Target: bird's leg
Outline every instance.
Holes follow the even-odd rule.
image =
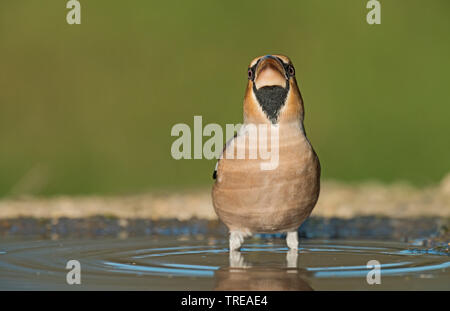
[[[290,231],[292,232],[287,232],[287,234],[286,241],[289,248],[293,250],[297,250],[298,248],[298,232],[296,231]]]
[[[232,251],[239,250],[239,249],[243,243],[245,234],[243,232],[239,231],[231,231],[230,233],[229,244],[230,252]]]

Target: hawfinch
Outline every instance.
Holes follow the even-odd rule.
[[[281,55],[267,55],[253,59],[248,68],[248,81],[243,105],[244,123],[235,136],[226,143],[213,175],[215,181],[212,191],[213,206],[217,214],[230,231],[229,245],[231,251],[238,250],[246,237],[256,233],[287,233],[287,244],[290,249],[298,249],[298,229],[311,213],[318,199],[320,188],[320,165],[319,160],[305,133],[303,122],[304,118],[304,110],[303,101],[296,81],[294,66],[288,57]]]

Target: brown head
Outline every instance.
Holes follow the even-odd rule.
[[[303,103],[295,76],[295,70],[293,65],[289,58],[283,55],[266,55],[254,59],[250,64],[248,68],[248,82],[244,102],[244,123],[267,123],[278,124],[288,122],[303,122]]]

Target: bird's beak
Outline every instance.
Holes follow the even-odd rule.
[[[286,85],[286,72],[284,66],[278,58],[271,55],[266,55],[259,60],[256,66],[254,84],[255,82],[256,89],[266,86],[280,86],[284,88]]]

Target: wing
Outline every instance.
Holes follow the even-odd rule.
[[[212,179],[217,179],[217,171],[220,159],[221,159],[226,149],[235,138],[237,137],[238,133],[236,132],[233,137],[234,138],[229,139],[224,146],[220,157],[217,161],[215,167],[212,177],[214,178]]]

